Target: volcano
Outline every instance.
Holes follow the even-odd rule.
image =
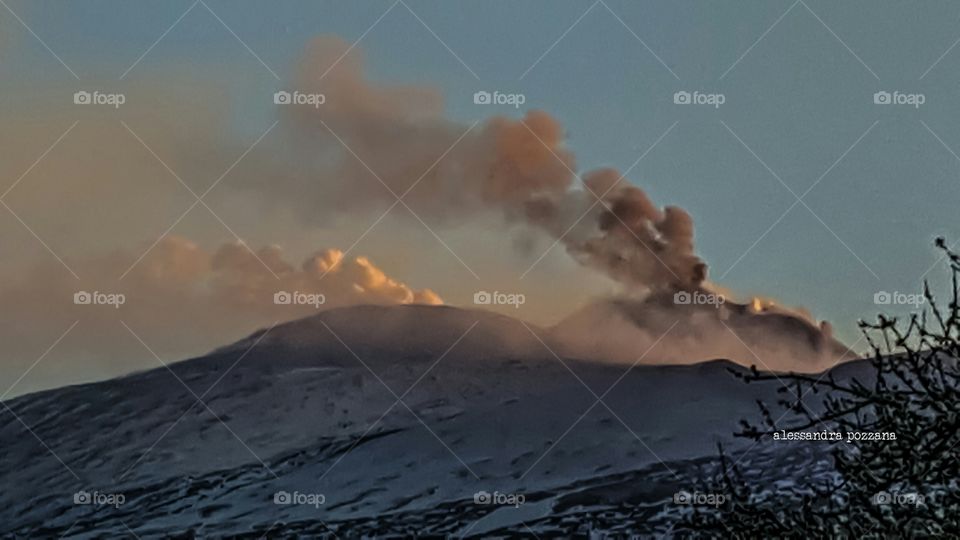
[[[100,537],[135,534],[139,537],[340,537],[425,535],[483,537],[525,534],[565,535],[592,531],[650,533],[668,531],[673,493],[689,488],[720,442],[732,453],[743,453],[742,465],[776,462],[784,475],[810,474],[823,459],[816,451],[793,445],[790,452],[733,438],[739,418],[756,416],[755,399],[776,400],[775,385],[745,385],[728,373],[746,368],[722,360],[686,365],[636,365],[571,357],[555,352],[555,332],[489,312],[438,306],[364,306],[332,310],[264,330],[203,356],[115,379],[45,391],[6,401],[0,430],[2,485],[17,487],[0,492],[0,528],[5,537]],[[841,374],[858,370],[856,361],[837,368]]]

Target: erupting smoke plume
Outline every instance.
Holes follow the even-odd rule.
[[[299,210],[309,218],[317,214],[316,204],[330,204],[324,211],[352,211],[377,201],[389,203],[400,195],[417,213],[448,221],[475,210],[500,210],[509,221],[523,221],[558,238],[578,262],[601,271],[630,290],[695,289],[705,280],[706,266],[694,253],[692,220],[684,210],[675,207],[657,208],[640,188],[630,185],[614,170],[606,168],[587,173],[578,183],[573,154],[565,147],[562,126],[544,111],[530,111],[522,120],[494,117],[473,130],[442,117],[441,97],[428,89],[379,85],[365,80],[360,60],[355,51],[343,57],[349,46],[338,39],[320,38],[309,47],[296,87],[303,92],[325,94],[324,106],[296,105],[282,108],[283,119],[296,135],[294,144],[314,157],[310,171],[298,171],[280,194],[269,186],[274,195],[310,203]],[[317,195],[305,199],[303,192]]]
[[[675,292],[708,294],[714,286],[706,282],[707,266],[695,253],[693,220],[687,212],[675,206],[658,207],[643,190],[630,184],[616,169],[602,168],[578,176],[574,154],[565,146],[562,125],[544,111],[530,111],[521,119],[494,117],[472,128],[444,118],[441,98],[429,89],[374,84],[365,79],[360,58],[343,41],[323,38],[310,45],[296,84],[301,91],[323,93],[327,98],[324,107],[294,106],[282,110],[284,122],[296,136],[295,142],[318,155],[307,172],[301,171],[288,185],[295,189],[303,216],[317,216],[316,204],[331,201],[320,213],[351,211],[375,203],[390,204],[399,196],[415,211],[437,222],[450,222],[472,212],[496,210],[508,221],[545,232],[583,266],[597,270],[620,285],[625,295],[611,303],[602,302],[571,317],[553,333],[575,354],[634,360],[645,345],[655,342],[667,328],[659,328],[659,321],[679,321],[681,330],[666,339],[650,361],[680,363],[727,357],[748,365],[757,363],[758,350],[771,359],[769,369],[815,369],[851,354],[832,338],[829,327],[813,324],[798,313],[782,309],[762,311],[732,302],[721,309],[697,309],[667,301]],[[314,198],[302,198],[304,191],[318,195]]]

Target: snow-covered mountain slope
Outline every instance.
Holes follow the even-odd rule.
[[[490,531],[522,530],[526,522],[555,528],[557,516],[598,505],[620,505],[638,495],[627,485],[650,478],[646,494],[662,506],[696,458],[712,455],[718,441],[742,452],[750,443],[731,439],[740,418],[756,418],[755,399],[776,400],[773,385],[743,385],[727,372],[740,367],[721,361],[685,366],[641,366],[588,362],[553,356],[544,330],[489,312],[442,307],[350,307],[277,326],[205,356],[117,379],[42,392],[7,401],[0,415],[0,532],[16,537],[98,537],[135,533],[140,537],[304,534],[314,536],[335,530],[338,537],[390,534],[480,535]],[[522,506],[475,503],[477,492],[525,496]],[[96,496],[123,494],[123,505],[74,504],[78,491]],[[277,492],[314,496],[314,504],[276,504]]]

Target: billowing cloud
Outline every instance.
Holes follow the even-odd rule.
[[[526,224],[561,242],[574,259],[630,289],[696,288],[706,277],[706,265],[694,254],[692,218],[679,207],[657,208],[641,189],[628,183],[616,170],[605,168],[577,176],[574,154],[566,147],[562,125],[546,112],[533,110],[520,119],[493,117],[474,127],[444,118],[442,98],[429,88],[376,84],[365,77],[361,55],[347,52],[350,45],[336,38],[319,38],[309,46],[294,86],[299,93],[325,95],[324,105],[282,105],[279,110],[296,166],[282,182],[249,181],[245,186],[294,210],[306,221],[328,220],[330,215],[392,204],[399,196],[419,216],[425,216],[435,223],[450,223],[476,212],[494,210],[509,222]]]
[[[326,95],[324,106],[297,105],[280,107],[283,123],[298,152],[319,157],[284,183],[288,193],[253,185],[264,197],[281,199],[307,221],[389,204],[401,195],[414,211],[436,222],[447,223],[481,211],[498,214],[502,219],[556,240],[579,265],[599,272],[621,287],[616,301],[590,305],[557,327],[556,336],[572,355],[629,362],[662,337],[654,362],[684,363],[721,358],[778,369],[814,370],[850,355],[844,346],[833,340],[830,328],[794,311],[754,313],[750,308],[731,302],[719,309],[700,309],[667,301],[676,293],[708,295],[719,288],[707,281],[707,264],[696,254],[693,216],[678,206],[659,206],[614,168],[601,168],[580,174],[560,123],[546,112],[533,110],[520,119],[493,117],[473,127],[444,118],[441,98],[428,89],[387,85],[367,80],[360,55],[347,53],[348,43],[326,37],[310,44],[294,84],[298,91]],[[664,322],[677,323],[677,330],[666,337]]]
[[[68,261],[82,278],[78,281],[54,262],[40,264],[17,280],[0,287],[0,305],[17,307],[0,313],[0,339],[5,345],[5,367],[9,373],[21,373],[75,320],[78,325],[40,366],[31,381],[44,372],[69,371],[73,381],[78,376],[70,366],[82,366],[87,377],[158,366],[153,351],[165,361],[176,361],[189,354],[202,353],[244,337],[259,328],[341,306],[363,304],[440,304],[443,300],[430,289],[415,289],[387,274],[364,256],[347,256],[338,249],[321,250],[296,267],[285,260],[279,247],[272,246],[253,251],[238,243],[224,244],[211,253],[183,237],[170,236],[162,240],[138,263],[141,251],[117,251],[107,254],[93,254]]]

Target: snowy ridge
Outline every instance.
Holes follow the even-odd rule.
[[[289,534],[320,535],[332,529],[340,538],[429,531],[442,535],[477,534],[535,525],[546,531],[562,526],[564,514],[602,522],[605,511],[638,512],[651,527],[681,477],[721,442],[733,450],[748,445],[731,437],[739,418],[756,416],[755,399],[775,400],[773,385],[743,385],[727,372],[740,367],[721,361],[685,366],[630,366],[557,359],[521,322],[485,312],[420,306],[347,308],[282,325],[201,357],[121,378],[23,396],[6,403],[21,420],[8,413],[0,421],[0,468],[4,485],[17,487],[0,492],[0,532],[13,537],[59,536],[92,537],[134,533],[141,537]],[[475,492],[523,494],[527,500],[520,508],[474,504]],[[75,492],[124,493],[126,501],[120,507],[74,504]],[[323,505],[274,504],[275,492],[323,494]],[[647,478],[643,495],[628,486],[633,478]]]

